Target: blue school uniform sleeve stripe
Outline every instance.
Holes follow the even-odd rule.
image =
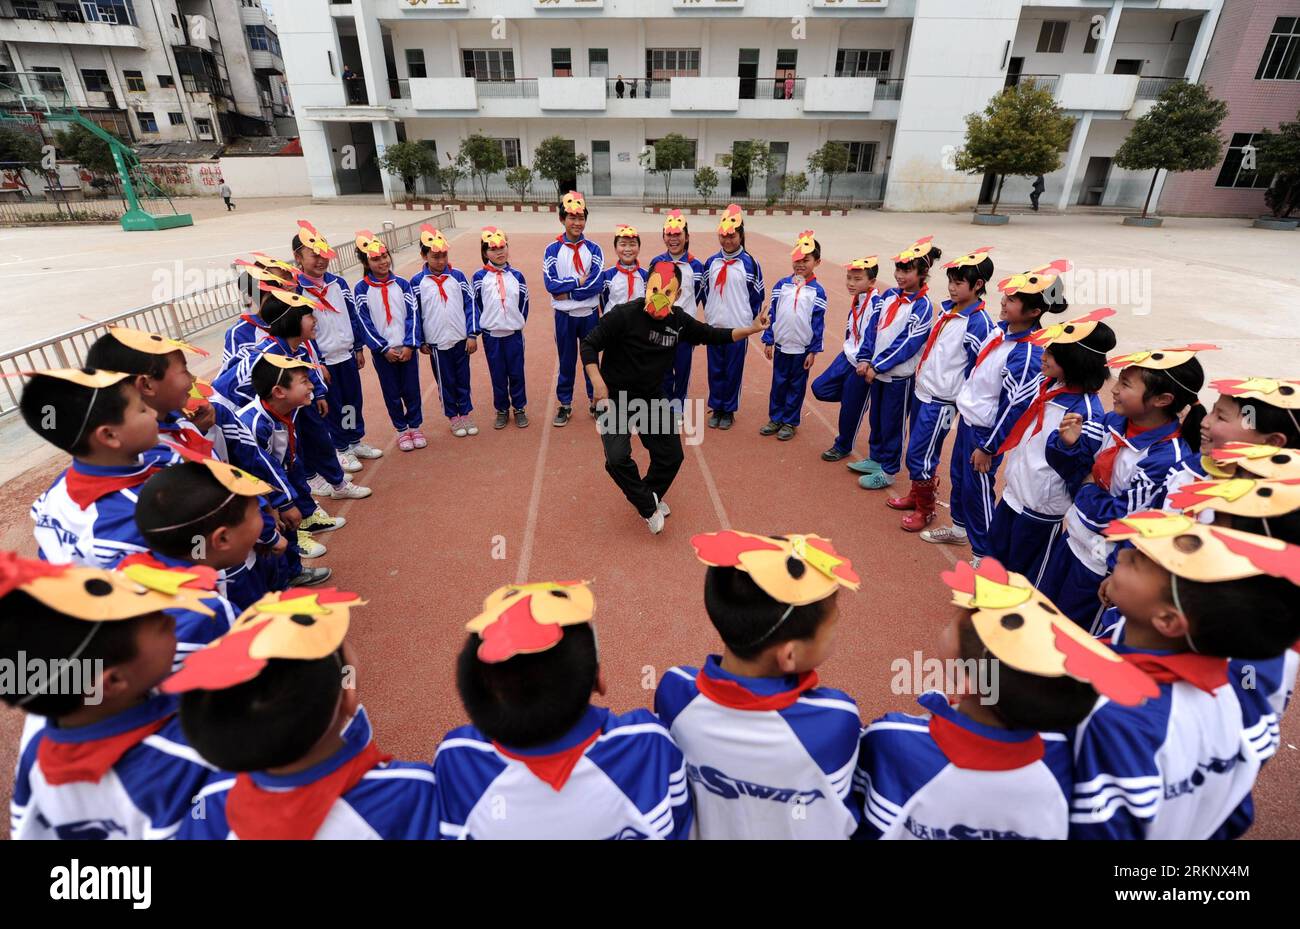
[[[773,286],[769,301],[768,313],[770,318],[768,327],[763,332],[761,338],[763,345],[774,345],[774,329],[777,313],[777,306],[782,289],[787,279],[783,278]]]
[[[470,814],[496,779],[506,769],[506,764],[496,753],[488,740],[472,726],[462,726],[449,732],[436,751],[433,766],[437,797],[440,837],[444,839],[457,839],[463,835]]]
[[[893,368],[909,360],[923,348],[932,324],[933,308],[928,298],[923,298],[913,302],[911,306],[908,325],[898,334],[890,345],[877,354],[872,366],[880,373],[887,373]]]
[[[1171,699],[1170,685],[1162,685],[1160,698],[1148,701],[1140,707],[1129,709],[1104,700],[1074,733],[1074,784],[1071,802],[1069,838],[1074,839],[1142,839],[1156,815],[1163,792],[1163,781],[1155,757],[1166,735]]]
[[[910,798],[947,766],[947,760],[937,748],[929,735],[927,718],[899,713],[890,713],[878,719],[862,731],[853,788],[854,795],[860,806],[861,825],[854,838],[877,839],[894,828]]]
[[[561,241],[553,241],[544,249],[543,266],[543,281],[545,290],[552,296],[570,292],[574,289],[574,282],[569,279],[562,279],[557,276],[559,250],[562,246]]]
[[[813,287],[817,296],[814,302],[811,317],[812,339],[809,349],[810,352],[819,353],[823,350],[823,343],[825,323],[825,315],[827,307],[827,296],[823,287],[818,283],[814,283]]]
[[[742,251],[742,265],[746,268],[749,291],[749,300],[753,318],[758,318],[765,294],[765,289],[761,267],[755,259],[746,251]]]
[[[660,681],[654,696],[654,711],[664,725],[670,729],[678,715],[695,699],[699,692],[694,683],[699,670],[691,667],[679,667],[675,666],[668,669]]]
[[[991,454],[996,453],[1022,415],[1028,408],[1038,393],[1042,350],[1021,340],[1013,348],[1007,359],[1006,372],[1002,379],[997,411],[992,425],[987,429],[976,428],[975,435],[980,448]]]
[[[585,243],[589,249],[591,266],[587,270],[588,276],[584,283],[573,289],[570,298],[576,300],[585,300],[598,295],[603,287],[603,253],[596,243],[586,239]]]
[[[604,733],[587,753],[587,758],[610,778],[646,818],[659,839],[683,839],[687,837],[693,816],[683,755],[659,720],[646,710],[635,710],[627,714],[612,718]]]
[[[368,301],[369,285],[363,280],[357,283],[355,291],[356,304],[358,308],[356,317],[360,324],[362,340],[375,352],[382,353],[389,347],[376,328],[369,310]]]
[[[522,273],[512,267],[510,270],[518,282],[519,286],[519,306],[521,314],[526,322],[529,312],[529,295],[526,281]]]

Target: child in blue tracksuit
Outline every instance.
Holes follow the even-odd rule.
[[[765,294],[761,266],[745,249],[744,213],[738,205],[731,203],[720,217],[718,235],[721,249],[705,262],[703,271],[705,322],[714,327],[743,328],[750,326],[760,312]],[[707,406],[711,412],[707,424],[709,428],[731,429],[737,411],[747,347],[743,341],[728,345],[707,347],[709,392]]]
[[[449,243],[440,231],[424,223],[421,229],[420,249],[425,265],[411,280],[411,288],[416,297],[417,309],[416,335],[422,353],[429,355],[434,376],[439,388],[444,412],[455,438],[478,434],[478,428],[469,417],[472,410],[469,357],[477,351],[479,330],[478,311],[470,283],[463,273],[449,265]]]
[[[253,255],[254,260],[236,259],[235,265],[245,268],[239,275],[238,286],[246,312],[225,333],[220,371],[224,371],[237,360],[241,347],[264,337],[268,325],[257,315],[264,291],[262,284],[279,288],[292,288],[295,284],[298,270],[292,265],[255,251]]]
[[[517,427],[526,428],[529,422],[525,409],[527,401],[524,364],[525,350],[523,330],[529,311],[528,288],[523,274],[509,265],[509,248],[505,231],[488,225],[481,232],[480,250],[483,267],[472,276],[472,287],[475,303],[479,310],[479,323],[493,390],[493,401],[496,414],[493,429],[503,429],[508,425],[512,409]]]
[[[769,422],[759,429],[761,435],[776,435],[781,442],[792,439],[801,420],[801,412],[810,370],[822,346],[827,299],[824,289],[815,276],[815,269],[820,263],[821,249],[809,229],[800,235],[792,255],[792,275],[777,282],[772,291],[770,311],[771,320],[762,337],[766,357],[774,363],[769,404]]]
[[[392,274],[392,257],[385,245],[366,230],[357,235],[357,255],[367,273],[353,290],[364,341],[370,348],[385,404],[397,435],[398,446],[401,451],[425,448],[428,442],[420,430],[423,420],[418,368],[415,352],[417,344],[416,327],[417,305],[414,291],[407,280]]]
[[[956,416],[956,396],[975,362],[980,346],[993,325],[985,307],[984,292],[993,272],[993,263],[987,256],[988,249],[979,249],[945,264],[949,300],[945,301],[920,354],[914,374],[914,395],[906,457],[912,487],[906,495],[888,499],[886,504],[893,509],[912,511],[901,520],[901,529],[918,533],[934,519],[939,480],[936,474],[944,443]]]
[[[865,376],[869,360],[874,350],[874,337],[879,305],[879,294],[875,286],[878,264],[875,255],[856,259],[846,265],[846,286],[851,298],[851,307],[846,321],[843,349],[811,385],[813,396],[823,402],[839,402],[838,434],[832,446],[821,454],[822,460],[833,462],[848,456],[852,451],[867,403],[869,388]]]
[[[695,317],[698,305],[703,301],[707,281],[703,264],[690,253],[688,223],[679,209],[673,209],[666,214],[661,234],[667,251],[650,261],[650,267],[661,261],[672,261],[682,274],[679,292],[675,305],[688,315]],[[678,415],[683,412],[689,384],[694,345],[682,339],[678,344],[672,365],[664,379],[664,396],[673,404]]]
[[[1114,315],[1114,310],[1102,309],[1066,323],[1053,325],[1032,337],[1043,349],[1040,383],[1036,396],[999,449],[1005,456],[1005,488],[989,529],[991,554],[1010,570],[1021,573],[1037,584],[1062,520],[1087,473],[1086,467],[1059,472],[1047,461],[1046,448],[1065,415],[1075,414],[1082,418],[1085,429],[1100,434],[1105,413],[1098,393],[1110,376],[1106,354],[1117,343],[1114,333],[1102,319]]]
[[[894,257],[896,286],[883,292],[874,341],[874,353],[868,364],[866,379],[869,385],[870,457],[852,468],[863,474],[858,483],[865,489],[881,489],[892,485],[900,468],[913,391],[913,374],[933,321],[933,307],[926,282],[933,264],[941,257],[941,250],[931,244],[933,237],[924,237]]]
[[[555,335],[559,366],[557,385],[558,410],[552,425],[559,427],[566,425],[571,417],[575,370],[578,363],[578,347],[582,340],[598,324],[600,297],[603,287],[603,255],[598,245],[584,237],[588,213],[583,196],[574,190],[564,195],[557,212],[565,230],[545,249],[543,258],[544,286],[551,296],[555,317]],[[584,371],[590,413],[595,416],[595,408],[591,401],[593,388]]]
[[[1041,318],[1045,312],[1063,312],[1068,306],[1059,283],[1060,275],[1069,269],[1069,262],[1061,261],[1001,281],[1001,318],[980,347],[970,373],[957,396],[956,405],[960,418],[950,464],[952,526],[922,530],[921,537],[929,543],[970,545],[976,565],[990,550],[988,534],[996,501],[993,488],[1005,441],[1038,392],[1042,349],[1032,338],[1041,327]]]
[[[621,223],[615,228],[614,247],[617,263],[601,273],[603,284],[599,296],[599,305],[601,314],[614,307],[644,296],[649,272],[639,265],[640,236],[637,228]]]
[[[1162,507],[1169,473],[1194,456],[1183,435],[1198,436],[1205,411],[1196,396],[1204,384],[1204,373],[1192,347],[1135,353],[1112,359],[1109,366],[1124,368],[1112,390],[1112,411],[1101,418],[1100,427],[1086,428],[1078,413],[1063,419],[1046,447],[1046,458],[1059,473],[1079,469],[1090,470],[1063,521],[1064,533],[1055,540],[1043,573],[1042,589],[1068,615],[1083,627],[1093,627],[1102,611],[1097,592],[1103,580],[1113,568],[1116,544],[1103,534],[1111,522],[1141,510]],[[1185,409],[1189,410],[1180,423],[1179,414]]]

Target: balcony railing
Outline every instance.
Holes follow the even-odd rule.
[[[1180,77],[1140,77],[1136,93],[1136,99],[1141,100],[1157,99],[1171,86],[1186,82],[1186,78]]]
[[[891,79],[885,78],[876,80],[874,100],[900,100],[902,91],[903,79]]]
[[[537,79],[476,80],[476,90],[479,98],[538,98],[538,88]]]
[[[787,79],[781,78],[740,78],[739,99],[744,100],[752,99],[765,100],[804,99],[804,79],[796,78]]]
[[[0,19],[8,19],[79,24],[88,22],[80,6],[69,3],[56,4],[52,2],[41,3],[28,2],[8,4],[0,7]],[[99,18],[95,22],[110,25],[135,26],[130,9],[126,5],[98,7]],[[119,12],[123,18],[118,18]]]
[[[369,99],[364,76],[356,75],[350,78],[340,78],[344,93],[344,98],[347,105],[369,105]]]
[[[207,93],[232,98],[231,86],[228,80],[202,75],[180,74],[183,89],[189,93]]]
[[[671,78],[628,78],[611,78],[606,80],[606,93],[607,99],[623,98],[668,99],[670,95],[670,86]],[[617,90],[619,82],[624,85],[621,93]]]
[[[411,97],[409,80],[405,79],[390,79],[388,83],[389,85],[389,94],[392,99],[401,100],[409,100]]]
[[[1008,87],[1031,83],[1039,89],[1045,90],[1050,93],[1055,94],[1061,75],[1053,74],[1021,74],[1008,76],[1006,87]]]

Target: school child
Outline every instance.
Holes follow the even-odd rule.
[[[852,301],[846,322],[843,349],[811,385],[813,396],[823,402],[839,402],[838,434],[832,446],[821,454],[822,460],[832,462],[841,460],[851,454],[866,408],[869,386],[865,378],[868,362],[873,352],[876,315],[879,309],[879,297],[875,283],[879,265],[875,255],[855,259],[846,265],[846,287]]]
[[[665,728],[646,709],[619,715],[591,703],[592,696],[606,693],[593,626],[594,596],[584,581],[530,583],[499,588],[486,598],[483,611],[465,626],[470,634],[457,660],[457,688],[471,724],[450,731],[436,750],[434,761],[441,835],[449,839],[678,839],[687,837],[692,816],[682,755]]]
[[[31,506],[35,537],[42,558],[54,564],[72,563],[107,568],[115,566],[122,558],[148,549],[134,521],[135,491],[156,468],[140,457],[158,444],[158,421],[129,374],[86,368],[34,371],[24,388],[19,407],[24,420],[34,432],[73,458],[72,463]]]
[[[918,699],[926,714],[886,713],[863,731],[854,791],[862,805],[863,825],[859,839],[982,840],[1066,839],[1070,825],[1073,776],[1067,733],[1087,717],[1100,694],[1121,710],[1157,696],[1157,687],[1148,675],[1070,622],[1020,574],[1008,571],[990,556],[976,570],[963,561],[942,575],[956,609],[942,636],[943,659],[956,669],[952,704],[944,693],[929,690]]]
[[[737,204],[730,204],[720,217],[717,229],[720,250],[704,262],[702,288],[706,323],[717,328],[746,328],[758,317],[765,295],[761,266],[745,248],[744,212]],[[747,346],[743,341],[728,345],[709,346],[706,350],[709,388],[707,403],[710,414],[707,422],[708,428],[731,429],[738,406]]]
[[[220,371],[224,371],[236,360],[242,346],[258,341],[263,337],[267,327],[259,314],[262,295],[260,284],[267,283],[279,288],[292,288],[296,282],[298,269],[293,265],[258,252],[252,252],[252,261],[240,258],[235,260],[235,265],[243,268],[239,276],[238,285],[245,310],[236,323],[227,328],[224,338]]]
[[[350,473],[361,470],[361,460],[378,459],[383,452],[365,442],[364,401],[359,371],[364,367],[364,340],[353,294],[343,278],[328,271],[329,263],[337,254],[309,222],[299,219],[297,234],[291,239],[291,248],[299,271],[295,291],[310,295],[320,307],[313,344],[320,354],[311,360],[325,365],[327,386],[325,418],[329,439],[343,469]],[[321,435],[321,416],[314,407],[304,413],[305,466],[309,476],[314,472],[334,487],[339,484],[337,472],[331,465]],[[317,486],[316,491],[328,496],[324,487]]]
[[[988,257],[989,248],[982,248],[945,264],[949,299],[941,304],[942,312],[937,318],[920,353],[914,375],[914,396],[906,456],[912,488],[905,496],[887,499],[886,504],[893,509],[913,511],[901,520],[901,529],[917,533],[934,520],[938,485],[937,470],[943,446],[956,415],[956,397],[974,364],[980,347],[993,325],[984,303],[984,294],[995,267]]]
[[[820,262],[821,249],[811,229],[800,233],[792,253],[792,275],[777,282],[772,289],[770,312],[771,320],[762,337],[766,358],[774,363],[769,403],[769,420],[759,431],[761,435],[776,435],[781,442],[792,439],[799,424],[810,369],[821,351],[827,298],[824,288],[814,274]]]
[[[1042,584],[1045,593],[1079,624],[1094,628],[1102,607],[1097,598],[1098,587],[1113,566],[1115,543],[1103,534],[1112,521],[1141,510],[1160,508],[1163,504],[1167,474],[1193,455],[1183,435],[1197,436],[1205,412],[1196,395],[1204,384],[1204,373],[1195,352],[1214,347],[1200,344],[1124,354],[1107,362],[1111,368],[1123,368],[1112,391],[1112,411],[1085,432],[1080,415],[1064,417],[1046,446],[1046,459],[1060,474],[1088,468],[1090,475],[1080,487],[1063,521],[1063,528],[1047,557]],[[1186,408],[1187,412],[1180,424],[1179,415]]]
[[[415,358],[417,305],[415,295],[408,281],[392,273],[392,257],[385,244],[366,229],[356,235],[356,253],[366,273],[353,289],[354,299],[365,342],[370,348],[385,404],[397,435],[399,450],[406,452],[427,447],[427,440],[420,429],[423,420],[418,364]]]
[[[1000,320],[981,344],[970,371],[955,400],[960,419],[950,462],[952,527],[923,529],[920,538],[931,543],[971,545],[974,567],[990,551],[989,530],[996,501],[993,488],[1005,441],[1038,392],[1042,350],[1032,339],[1045,313],[1062,313],[1069,307],[1061,291],[1060,276],[1071,268],[1068,261],[1059,260],[1043,267],[1007,278],[997,284],[1002,296]],[[1049,590],[1043,589],[1044,595],[1056,602]]]
[[[558,409],[552,424],[557,427],[566,426],[572,414],[572,404],[579,343],[598,323],[600,298],[604,286],[602,253],[598,245],[583,236],[589,213],[583,195],[575,190],[564,195],[557,210],[564,231],[545,249],[543,258],[544,286],[551,296],[555,317],[555,336],[559,365],[557,388]],[[585,380],[590,413],[595,416],[592,382]]]
[[[175,622],[165,611],[180,608],[203,612],[202,594],[166,570],[130,573],[24,559],[11,552],[0,553],[0,662],[30,669],[33,664],[60,668],[54,680],[39,674],[24,678],[22,686],[2,688],[0,700],[30,715],[20,746],[11,802],[11,839],[171,839],[192,810],[191,801],[213,772],[185,743],[175,716],[176,700],[153,690],[169,673],[176,648]]]
[[[1084,428],[1099,433],[1105,412],[1098,393],[1110,376],[1106,353],[1116,346],[1115,334],[1103,320],[1114,315],[1113,309],[1102,308],[1068,322],[1055,324],[1030,336],[1033,343],[1043,348],[1040,384],[1036,395],[998,450],[1005,455],[1005,487],[989,528],[990,551],[1007,569],[1025,574],[1034,584],[1040,579],[1047,555],[1060,530],[1061,522],[1088,471],[1082,467],[1059,474],[1046,459],[1046,446],[1064,416],[1074,412],[1083,420]]]
[[[345,642],[351,610],[366,603],[352,593],[326,588],[314,592],[290,591],[268,595],[243,614],[226,636],[190,656],[180,671],[163,683],[163,692],[180,695],[180,722],[188,740],[201,757],[223,770],[196,794],[205,815],[188,817],[176,837],[183,840],[436,839],[438,822],[432,773],[427,764],[394,761],[376,746],[369,719],[350,680],[354,658]]]
[[[706,839],[776,838],[845,839],[857,829],[858,815],[849,797],[861,726],[855,702],[843,692],[819,686],[817,668],[830,654],[839,617],[837,603],[840,587],[857,591],[860,581],[849,560],[837,552],[828,540],[815,535],[764,536],[730,530],[696,535],[691,540],[698,559],[709,566],[705,576],[705,608],[724,645],[723,655],[709,655],[702,668],[674,667],[664,674],[655,695],[655,709],[686,757],[686,768],[696,811],[694,837]]]
[[[906,427],[909,420],[915,368],[933,321],[933,305],[928,293],[928,277],[931,269],[943,252],[932,244],[932,235],[917,241],[894,257],[896,286],[882,293],[874,340],[874,349],[865,377],[869,387],[870,458],[851,466],[862,473],[858,483],[865,489],[880,489],[892,485],[900,468]]]
[[[480,250],[483,267],[473,275],[472,286],[475,303],[479,310],[479,324],[493,389],[493,401],[496,414],[493,428],[498,430],[507,427],[512,411],[517,428],[526,428],[529,423],[525,410],[527,402],[524,359],[525,347],[523,329],[528,316],[529,298],[525,277],[509,264],[509,248],[505,231],[488,225],[481,230]]]
[[[639,264],[640,237],[637,228],[624,224],[615,227],[614,250],[618,262],[601,272],[603,283],[599,298],[599,306],[601,314],[614,307],[645,296],[645,286],[650,272]]]
[[[448,418],[453,437],[477,435],[479,430],[470,417],[472,410],[469,356],[477,352],[480,327],[473,289],[464,274],[450,265],[448,243],[441,231],[423,223],[420,233],[420,250],[425,264],[410,282],[417,304],[416,336],[422,353],[429,356],[434,376],[439,388],[444,413]]]
[[[678,208],[665,214],[662,236],[666,251],[652,260],[647,267],[652,267],[662,261],[669,261],[675,264],[683,276],[675,305],[688,315],[695,318],[698,306],[703,300],[707,278],[704,272],[704,265],[690,253],[689,229],[685,217]],[[664,396],[673,404],[676,415],[684,415],[684,407],[689,384],[694,345],[688,342],[679,341],[673,363],[664,380]]]
[[[1071,837],[1094,839],[1228,839],[1240,837],[1254,820],[1250,791],[1272,744],[1266,732],[1252,733],[1242,709],[1258,699],[1253,687],[1230,674],[1229,659],[1269,659],[1282,655],[1300,636],[1295,584],[1300,581],[1300,547],[1283,540],[1200,523],[1180,514],[1152,510],[1123,514],[1105,530],[1109,540],[1132,542],[1118,550],[1115,568],[1107,583],[1107,596],[1122,617],[1122,628],[1112,638],[1115,650],[1159,681],[1159,697],[1136,709],[1101,703],[1074,734],[1075,784],[1071,812]]]

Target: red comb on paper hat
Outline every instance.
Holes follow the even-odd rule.
[[[323,258],[332,259],[336,257],[336,253],[329,245],[325,238],[319,234],[313,225],[306,220],[297,220],[298,229],[297,236],[302,245]]]
[[[420,243],[434,252],[449,252],[449,244],[441,230],[435,228],[426,222],[420,226]]]
[[[987,258],[989,252],[993,250],[993,246],[984,246],[964,255],[958,257],[946,263],[943,267],[949,269],[978,265]]]
[[[663,225],[663,231],[667,232],[672,231],[681,231],[685,229],[687,225],[687,220],[680,209],[673,209],[666,214]]]
[[[369,230],[359,230],[355,236],[355,247],[370,257],[378,257],[388,252],[387,246]]]
[[[575,215],[583,213],[586,209],[585,198],[580,192],[573,190],[563,195],[561,202],[564,210],[566,214]]]
[[[466,630],[479,636],[481,640],[477,653],[480,660],[486,663],[501,663],[521,654],[534,654],[546,651],[558,644],[563,637],[562,627],[591,622],[594,615],[594,596],[587,581],[542,582],[504,586],[492,592],[484,601],[483,610],[466,624]]]
[[[1108,367],[1119,368],[1130,366],[1155,370],[1164,370],[1178,366],[1188,361],[1201,351],[1219,350],[1219,346],[1209,343],[1191,343],[1181,346],[1133,352],[1109,359]]]
[[[928,261],[929,254],[933,247],[934,235],[920,238],[891,258],[896,263],[901,263],[905,264],[913,261],[922,260]]]
[[[1273,479],[1300,477],[1300,450],[1289,449],[1271,445],[1240,442],[1230,442],[1210,451],[1211,460],[1222,466],[1234,466],[1240,470],[1262,478]]]
[[[733,203],[728,205],[720,216],[717,228],[718,233],[729,233],[737,230],[744,224],[744,210],[737,204]]]
[[[1254,399],[1283,409],[1292,410],[1300,409],[1300,380],[1251,377],[1241,378],[1220,379],[1210,382],[1210,386],[1224,395],[1241,399]]]
[[[1269,480],[1242,476],[1222,479],[1189,482],[1166,498],[1169,506],[1186,514],[1193,515],[1208,509],[1237,516],[1266,519],[1285,515],[1300,510],[1300,478]]]
[[[494,226],[484,226],[481,231],[481,241],[485,243],[491,248],[499,247],[505,244],[507,240],[506,233],[502,230]]]
[[[1080,342],[1095,330],[1098,322],[1116,315],[1116,310],[1109,308],[1099,308],[1079,317],[1064,322],[1051,325],[1033,332],[1026,340],[1033,344],[1042,347],[1056,344],[1066,344]]]
[[[812,255],[816,247],[815,234],[813,230],[805,230],[800,232],[796,240],[792,253],[792,260],[798,260]]]
[[[1011,295],[1018,293],[1041,293],[1056,283],[1060,276],[1073,268],[1071,262],[1065,259],[1057,259],[1046,265],[1006,278],[999,282],[998,287],[1001,292]]]
[[[1171,573],[1187,580],[1211,583],[1243,579],[1264,574],[1300,585],[1300,547],[1270,537],[1199,523],[1190,517],[1165,511],[1143,511],[1111,522],[1105,531],[1107,539],[1131,542],[1134,547]]]
[[[717,567],[733,567],[746,572],[762,590],[778,602],[799,606],[823,600],[841,587],[858,591],[860,579],[848,558],[837,552],[829,540],[813,534],[792,534],[785,536],[767,536],[732,530],[698,534],[690,539],[698,559],[706,565]]]

